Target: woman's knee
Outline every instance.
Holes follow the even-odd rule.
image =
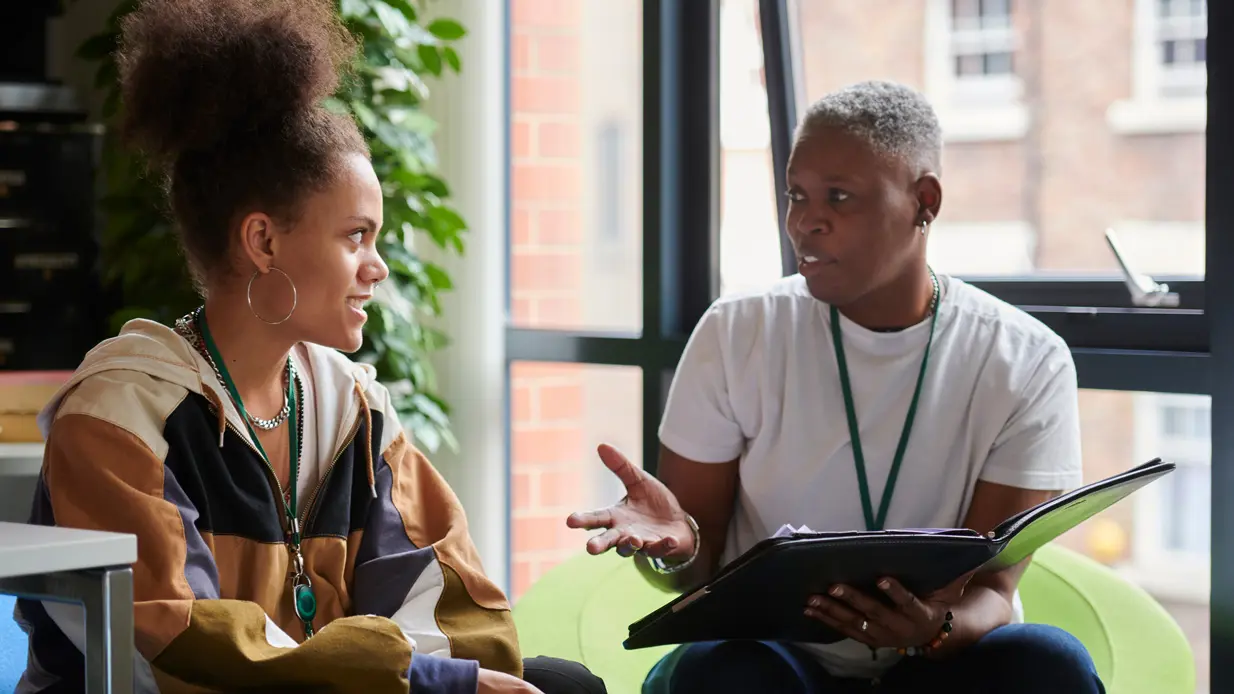
[[[971,663],[983,665],[982,669],[1004,686],[1004,691],[1048,691],[1047,687],[1082,693],[1097,693],[1104,692],[1091,657],[1084,645],[1070,633],[1053,626],[1038,624],[1017,624],[1002,627],[992,632],[971,647]]]
[[[524,659],[524,680],[533,685],[545,694],[606,694],[606,688],[602,679],[592,673],[582,664],[567,660],[545,656],[538,656]]]

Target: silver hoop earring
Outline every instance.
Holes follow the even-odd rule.
[[[246,294],[249,310],[259,320],[270,325],[278,325],[287,321],[294,312],[298,301],[298,295],[296,287],[293,280],[283,270],[271,265],[270,270],[279,272],[288,282],[291,287],[293,298],[293,304],[287,315],[277,321],[271,321],[264,318],[258,314],[253,305],[252,294],[252,288],[254,282],[260,274],[260,270],[255,270],[248,283]]]

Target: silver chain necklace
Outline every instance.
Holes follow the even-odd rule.
[[[214,372],[220,384],[225,384],[222,374],[206,347],[193,313],[176,320],[175,331],[183,337],[203,356]],[[251,415],[247,412],[247,408],[241,408],[238,403],[233,403],[238,411],[242,412],[248,421],[255,427],[264,431],[274,430],[285,422],[290,415],[291,405],[284,388],[284,402],[281,411],[273,418],[265,419]],[[292,376],[292,364],[289,356],[284,371],[284,385],[285,387]]]

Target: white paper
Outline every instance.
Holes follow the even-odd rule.
[[[773,534],[772,538],[789,537],[797,533],[813,533],[813,531],[806,526],[795,527],[790,524],[784,524]]]

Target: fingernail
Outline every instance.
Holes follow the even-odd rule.
[[[819,607],[821,604],[821,599],[817,596],[813,596],[807,603],[812,607]]]
[[[840,586],[836,586],[831,589],[830,593],[834,596],[839,597],[843,595],[843,590]]]
[[[805,616],[810,617],[815,617],[816,615],[815,611],[811,609],[807,608],[804,612]]]
[[[886,590],[890,590],[890,582],[885,579],[878,583],[879,588]]]
[[[665,546],[670,549],[675,549],[677,546],[677,541],[673,538],[666,538],[665,542]]]

